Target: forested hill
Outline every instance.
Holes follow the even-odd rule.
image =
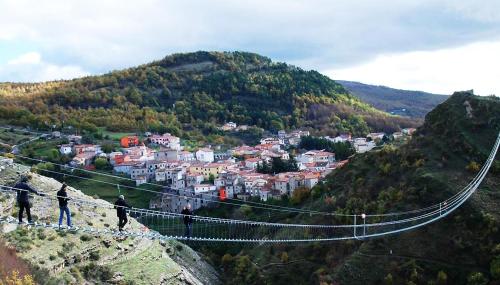
[[[352,242],[315,243],[306,245],[279,245],[239,250],[226,247],[218,252],[223,267],[228,269],[225,273],[230,283],[239,280],[255,280],[252,284],[500,284],[500,272],[500,158],[498,155],[488,175],[479,188],[467,202],[449,216],[437,222],[415,230],[388,237]],[[379,150],[356,155],[342,168],[329,175],[324,183],[316,186],[309,192],[294,196],[291,201],[308,209],[349,214],[358,213],[385,213],[424,208],[450,197],[470,182],[486,159],[500,130],[500,98],[482,97],[463,92],[455,94],[428,114],[424,124],[408,143],[398,148],[388,145]],[[282,214],[274,217],[276,222],[331,224],[346,223],[341,219],[319,216]],[[245,212],[246,217],[269,219],[266,214],[254,210]],[[248,270],[244,272],[229,269],[233,266],[247,262]],[[234,215],[243,215],[241,210]]]
[[[376,108],[394,114],[418,118],[422,118],[435,107],[446,100],[450,96],[446,95],[435,94],[419,91],[413,91],[397,89],[381,86],[370,85],[357,82],[339,80],[338,82],[352,94],[363,101],[370,104]]]
[[[407,118],[390,116],[369,106],[351,95],[339,84],[315,71],[307,71],[282,63],[273,62],[268,58],[253,53],[237,52],[196,52],[168,56],[161,60],[147,64],[98,76],[93,76],[71,80],[31,84],[0,83],[0,119],[9,124],[34,126],[41,129],[53,124],[60,126],[62,122],[84,130],[95,131],[97,127],[105,127],[109,130],[118,131],[150,130],[159,132],[168,131],[178,135],[199,136],[216,133],[215,127],[227,121],[256,126],[269,130],[303,128],[327,134],[349,131],[355,134],[363,134],[374,130],[394,131],[401,127],[414,126],[415,122]]]

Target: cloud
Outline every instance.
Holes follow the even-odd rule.
[[[0,43],[29,42],[43,57],[44,61],[59,66],[74,65],[94,74],[132,66],[159,59],[170,53],[203,50],[242,50],[260,53],[276,60],[289,62],[307,69],[326,70],[351,66],[368,61],[381,54],[449,48],[500,37],[500,15],[494,11],[500,11],[500,2],[487,0],[465,0],[461,1],[445,0],[386,0],[382,1],[362,0],[294,0],[280,1],[257,0],[249,1],[215,0],[210,1],[200,0],[181,1],[161,0],[130,1],[126,0],[106,0],[67,1],[63,0],[39,1],[18,0],[14,1],[0,1]]]
[[[493,42],[480,42],[456,48],[435,50],[436,51],[419,51],[403,53],[381,55],[369,62],[351,67],[325,71],[326,74],[335,79],[343,79],[379,85],[384,85],[396,88],[427,91],[444,94],[450,94],[455,91],[474,89],[475,93],[482,95],[500,94],[500,82],[498,78],[498,66],[500,66],[500,41]]]
[[[77,77],[81,77],[90,74],[81,68],[81,67],[73,65],[57,65],[48,63],[43,61],[39,52],[28,52],[8,61],[4,66],[0,66],[0,78],[4,81],[13,81],[34,82],[63,79],[69,79]]]
[[[41,61],[41,56],[39,53],[35,52],[29,52],[27,53],[22,55],[16,58],[9,60],[8,63],[10,65],[14,65],[33,64],[39,64]]]

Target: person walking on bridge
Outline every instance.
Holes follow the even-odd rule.
[[[124,195],[120,195],[117,201],[115,202],[114,207],[117,211],[117,216],[119,220],[118,225],[120,233],[128,222],[126,208],[131,208],[125,201]]]
[[[183,209],[181,212],[181,214],[185,216],[183,216],[183,221],[185,225],[185,235],[188,239],[189,238],[191,237],[192,229],[193,218],[192,217],[193,213],[191,210],[191,205],[188,203]]]
[[[68,207],[68,202],[70,199],[67,194],[66,190],[67,186],[64,182],[61,188],[57,193],[57,197],[59,204],[60,211],[59,220],[59,228],[61,227],[64,215],[66,213],[67,224],[68,228],[71,228],[72,224],[71,223],[71,215],[70,211]]]
[[[39,192],[31,186],[28,183],[31,178],[28,174],[22,174],[19,182],[15,184],[14,188],[17,192],[17,202],[19,209],[18,217],[19,221],[19,224],[22,224],[23,214],[24,210],[26,210],[29,225],[33,223],[30,209],[32,206],[29,199],[29,193],[33,193],[40,196],[45,196],[45,193]]]

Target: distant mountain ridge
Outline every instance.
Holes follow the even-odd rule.
[[[338,80],[335,81],[339,83],[353,95],[356,97],[378,109],[383,110],[394,115],[406,116],[416,118],[422,118],[435,107],[449,98],[449,95],[436,94],[419,91],[415,91],[398,89],[378,85],[371,85],[358,82]]]

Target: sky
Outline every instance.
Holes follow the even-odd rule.
[[[0,0],[0,81],[29,82],[64,79],[102,73],[138,65],[162,58],[169,54],[202,50],[232,51],[236,50],[254,52],[310,70],[314,69],[334,79],[349,80],[404,89],[419,90],[448,95],[454,91],[474,89],[475,93],[481,95],[500,94],[500,12],[500,0],[492,0],[270,0],[137,0],[71,0]]]

